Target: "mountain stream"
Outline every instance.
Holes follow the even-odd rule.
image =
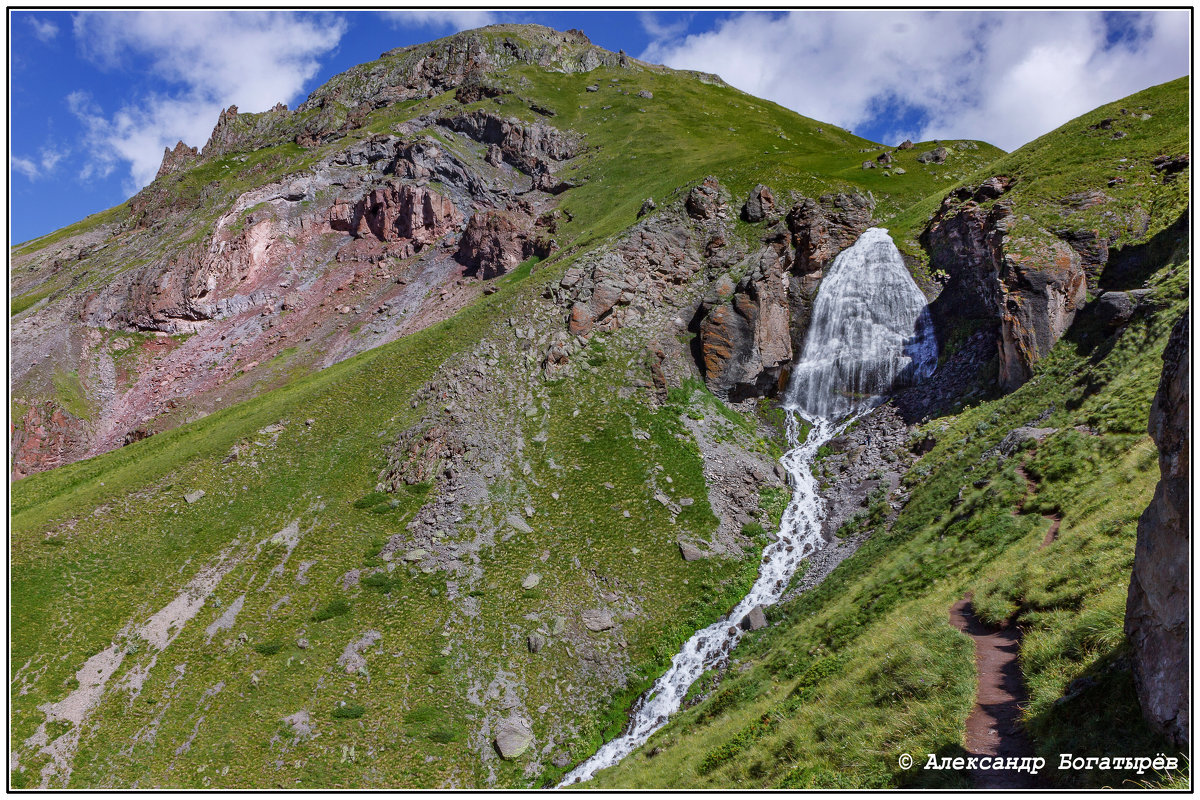
[[[721,664],[747,631],[742,625],[753,609],[778,603],[800,563],[824,544],[821,533],[824,510],[818,483],[810,468],[819,448],[839,433],[857,416],[873,408],[894,386],[928,377],[937,366],[937,346],[926,301],[908,272],[886,229],[870,228],[836,258],[819,288],[810,329],[784,398],[790,450],[780,459],[790,478],[793,496],[783,515],[777,540],[764,549],[759,576],[748,594],[724,618],[693,634],[673,658],[670,667],[634,705],[626,730],[565,776],[559,787],[591,779],[597,771],[612,766],[641,745],[678,710],[691,684],[708,670]],[[802,418],[812,425],[801,443]]]

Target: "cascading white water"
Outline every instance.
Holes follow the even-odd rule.
[[[615,764],[647,740],[678,709],[691,684],[706,671],[723,661],[745,632],[738,623],[754,608],[778,602],[800,562],[822,545],[823,504],[810,466],[819,447],[846,427],[849,415],[867,410],[896,383],[928,376],[936,366],[936,343],[925,300],[909,274],[885,229],[871,228],[837,258],[820,287],[806,344],[785,396],[789,450],[780,460],[790,477],[794,493],[781,521],[778,539],[764,550],[760,574],[749,593],[721,620],[695,633],[674,657],[670,667],[635,704],[626,730],[565,776],[559,787],[589,779],[598,771]],[[813,424],[804,442],[799,442],[800,414]]]
[[[809,419],[838,419],[870,408],[898,384],[915,382],[932,374],[937,365],[937,345],[926,299],[914,282],[886,229],[870,228],[853,245],[837,256],[821,283],[803,352],[792,374],[787,393],[787,406]]]

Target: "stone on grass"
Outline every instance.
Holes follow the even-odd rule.
[[[197,490],[185,494],[184,499],[188,504],[192,504],[198,501],[206,495],[205,490]]]
[[[495,741],[495,747],[503,759],[510,760],[516,758],[526,751],[533,742],[533,736],[530,722],[526,719],[515,714],[499,722],[496,730]]]
[[[585,626],[591,631],[598,632],[611,629],[614,625],[611,615],[608,611],[600,609],[593,609],[582,612],[582,619]]]

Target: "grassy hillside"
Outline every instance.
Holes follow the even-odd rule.
[[[530,120],[529,102],[558,110],[553,125],[586,134],[589,150],[573,174],[588,181],[562,198],[568,221],[556,258],[502,279],[499,289],[446,322],[200,420],[110,453],[18,481],[12,494],[13,748],[22,752],[14,786],[38,786],[50,761],[36,742],[81,736],[69,786],[422,786],[524,785],[552,778],[491,757],[481,709],[462,700],[512,683],[535,716],[535,731],[579,759],[622,726],[624,708],[664,666],[680,641],[725,611],[753,580],[756,554],[683,563],[675,541],[682,530],[708,537],[715,523],[695,442],[685,425],[704,419],[723,440],[766,450],[756,426],[694,387],[657,409],[618,389],[643,372],[640,346],[620,338],[589,348],[588,369],[569,381],[514,387],[512,399],[491,410],[527,441],[525,478],[492,487],[488,503],[516,510],[531,506],[530,532],[478,545],[470,528],[456,545],[474,557],[483,577],[464,583],[397,559],[388,570],[378,554],[437,493],[421,484],[384,499],[374,491],[389,445],[429,407],[411,398],[442,370],[500,341],[498,371],[519,372],[509,316],[530,306],[570,263],[632,224],[644,196],[664,201],[712,173],[740,194],[759,181],[812,193],[859,187],[884,195],[885,178],[860,170],[858,150],[871,144],[749,96],[683,74],[602,69],[572,76],[522,66],[494,77],[518,93],[477,105]],[[239,191],[305,168],[322,154],[436,109],[463,110],[449,93],[374,111],[343,139],[306,154],[288,144],[221,156],[160,180],[147,192],[162,213],[149,233],[123,228],[115,236],[157,259],[168,241],[199,241]],[[557,643],[531,655],[525,636],[560,615],[576,621],[581,604],[613,587],[635,599],[636,615],[622,622],[621,637],[591,635],[588,653]],[[54,287],[73,292],[129,265],[101,246],[78,264],[15,276],[11,287],[25,305]],[[90,685],[87,665],[119,658],[101,701],[82,724],[46,720],[41,705],[76,700]],[[208,574],[220,577],[205,603],[157,637],[146,625],[171,610]],[[105,233],[135,212],[123,207],[19,249],[24,256],[68,235]],[[890,193],[896,204],[931,191],[935,180],[916,169]],[[693,501],[674,519],[654,497],[654,481],[672,496]],[[346,672],[346,648],[361,641],[365,668]],[[307,733],[285,720],[307,709]],[[544,576],[532,591],[519,585],[532,570]],[[629,678],[595,677],[589,670],[615,668]],[[593,687],[626,685],[606,700]],[[478,616],[462,615],[468,596]]]
[[[716,526],[692,423],[740,450],[772,451],[759,425],[688,383],[654,407],[635,386],[646,378],[643,341],[621,335],[592,342],[579,375],[559,382],[532,377],[530,346],[515,332],[566,268],[629,228],[646,196],[663,206],[712,173],[740,200],[755,182],[768,183],[785,206],[788,192],[871,191],[887,217],[976,173],[1001,152],[984,144],[955,151],[946,165],[916,165],[923,144],[898,156],[906,174],[861,169],[882,147],[737,91],[682,73],[601,68],[579,75],[516,65],[492,77],[514,93],[470,105],[533,121],[532,104],[557,112],[548,123],[586,135],[588,150],[563,176],[587,180],[562,196],[559,251],[535,271],[526,266],[449,320],[153,438],[14,483],[11,510],[11,749],[21,755],[13,786],[34,787],[56,767],[42,744],[79,738],[68,787],[315,788],[537,786],[558,776],[546,762],[559,751],[578,761],[622,727],[625,710],[692,631],[723,614],[754,578],[758,552],[683,563],[675,540],[682,529],[705,537]],[[991,615],[1017,611],[1028,625],[1038,741],[1057,745],[1064,736],[1104,737],[1112,722],[1075,734],[1051,711],[1070,679],[1110,664],[1119,652],[1108,623],[1132,552],[1132,522],[1152,487],[1144,421],[1163,340],[1186,288],[1187,265],[1157,276],[1162,307],[1114,340],[1065,340],[1020,393],[930,425],[940,444],[911,477],[915,498],[890,532],[881,532],[821,588],[779,612],[787,622],[747,640],[739,657],[750,669],[709,685],[709,697],[656,736],[657,757],[637,753],[596,785],[914,785],[894,767],[895,751],[953,748],[971,698],[970,645],[944,623],[947,605],[971,589]],[[418,557],[384,561],[379,553],[439,496],[435,484],[414,484],[388,497],[375,492],[391,443],[443,399],[420,392],[455,367],[494,358],[501,401],[461,424],[499,430],[523,443],[519,459],[455,536],[468,578],[421,569]],[[302,152],[290,143],[206,161],[155,186],[168,213],[147,232],[119,228],[135,212],[124,206],[14,250],[23,257],[64,238],[111,230],[152,258],[164,258],[164,242],[199,242],[241,190],[306,169],[322,154],[438,109],[464,110],[450,92],[376,110],[322,150]],[[1049,405],[1058,434],[1022,457],[1041,482],[1035,501],[1063,509],[1061,541],[1040,553],[1040,504],[1012,515],[1024,487],[1009,463],[979,459],[1013,425]],[[131,264],[99,251],[76,265],[37,265],[9,280],[17,313],[58,292],[77,292]],[[511,697],[531,713],[539,753],[503,762],[492,751],[488,721]],[[626,604],[618,634],[554,635],[538,654],[526,642],[538,627],[579,626],[579,611],[609,595]],[[1100,682],[1112,719],[1130,726],[1127,671]],[[87,719],[72,724],[69,707],[110,667],[106,689]],[[976,513],[962,521],[947,509],[970,468],[964,503]],[[523,520],[492,540],[486,514]],[[1055,582],[1052,558],[1070,559],[1077,581]],[[690,502],[674,517],[656,492]],[[64,702],[63,719],[46,721],[45,705]],[[1090,391],[1080,406],[1068,377]],[[1075,423],[1095,426],[1097,435],[1072,434]],[[1111,485],[1122,502],[1096,502]]]
[[[1188,205],[1190,171],[1184,170],[1171,183],[1164,183],[1162,172],[1155,170],[1155,157],[1188,155],[1190,114],[1189,79],[1184,77],[1142,91],[1084,114],[1047,134],[967,175],[962,182],[972,186],[996,174],[1015,178],[1014,186],[1004,197],[1021,210],[1022,219],[1053,233],[1065,228],[1092,231],[1108,240],[1110,248],[1141,243],[1175,221]],[[892,233],[902,251],[922,262],[926,258],[916,238],[945,195],[936,193],[910,206],[891,221]]]
[[[970,787],[969,774],[921,771],[926,755],[962,756],[966,718],[975,700],[974,646],[948,623],[949,606],[970,592],[980,615],[994,624],[1012,619],[1024,632],[1020,661],[1031,700],[1023,720],[1039,754],[1055,765],[1058,753],[1173,752],[1143,721],[1135,694],[1122,627],[1137,525],[1158,481],[1157,451],[1145,431],[1161,367],[1161,354],[1172,325],[1189,306],[1189,240],[1177,234],[1153,256],[1150,300],[1125,328],[1106,330],[1088,309],[1036,369],[1032,380],[1011,395],[978,403],[914,430],[913,440],[932,435],[938,444],[903,478],[913,497],[891,526],[879,526],[866,544],[819,587],[771,613],[776,624],[746,644],[727,673],[709,676],[690,707],[623,763],[596,776],[596,789],[650,786],[766,788]],[[1090,113],[979,171],[970,183],[996,173],[1019,176],[1012,195],[1016,211],[1053,230],[1065,194],[1101,189],[1113,198],[1092,222],[1118,246],[1163,234],[1187,205],[1187,172],[1166,184],[1150,162],[1157,155],[1187,153],[1187,82],[1176,80]],[[1053,786],[1122,786],[1145,777],[1119,773],[1049,771]],[[1026,424],[1056,431],[1004,458],[998,449],[1008,432]],[[1128,137],[1100,140],[1088,126],[1118,114],[1122,107],[1151,118],[1124,116]],[[894,228],[917,230],[941,200],[936,195],[900,215]],[[1143,235],[1121,234],[1124,216],[1142,209],[1150,219]],[[1151,784],[1186,785],[1185,775],[1148,776]],[[1115,165],[1128,165],[1126,183],[1106,186]],[[1054,514],[1063,518],[1056,541],[1044,543]],[[917,767],[905,770],[897,762],[903,752],[913,755]]]

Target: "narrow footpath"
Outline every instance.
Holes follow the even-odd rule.
[[[949,615],[951,625],[974,639],[978,684],[976,703],[967,720],[966,733],[966,749],[971,756],[1012,757],[1032,756],[1035,751],[1020,724],[1021,706],[1028,701],[1017,657],[1020,646],[1020,633],[1011,623],[998,627],[989,626],[977,619],[969,595],[951,607]],[[1037,787],[1037,779],[1027,773],[1005,770],[972,770],[972,778],[977,789],[1027,789]]]
[[[1025,500],[1036,492],[1037,484],[1027,472],[1023,465],[1018,465],[1016,469],[1019,476],[1025,481],[1027,490],[1025,496],[1013,511],[1014,515],[1024,514]],[[1042,515],[1044,519],[1048,520],[1051,524],[1039,548],[1043,549],[1057,539],[1062,520],[1062,515],[1058,513]]]

